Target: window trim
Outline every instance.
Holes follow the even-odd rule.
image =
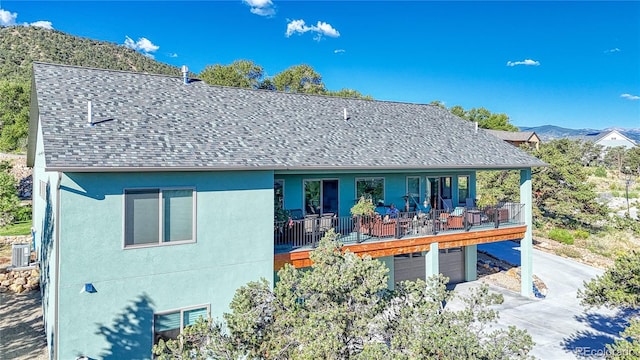
[[[178,312],[180,313],[180,334],[182,334],[184,327],[184,313],[187,311],[199,309],[206,308],[207,319],[211,317],[211,308],[210,304],[202,304],[199,305],[184,307],[168,310],[153,313],[151,332],[152,332],[152,344],[156,345],[155,344],[155,336],[156,332],[155,330],[156,320],[156,316],[160,316]]]
[[[122,249],[133,249],[168,246],[197,243],[197,210],[197,192],[195,186],[178,186],[176,187],[141,187],[127,188],[123,189],[122,204]],[[126,245],[126,196],[128,191],[154,191],[157,190],[159,195],[158,200],[160,210],[158,214],[159,220],[159,235],[157,243],[138,244]],[[162,199],[163,191],[175,191],[178,190],[192,190],[192,239],[188,240],[174,241],[162,241],[164,233],[164,211],[162,205]]]

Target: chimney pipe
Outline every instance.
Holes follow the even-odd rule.
[[[188,84],[189,84],[188,71],[188,67],[185,65],[184,64],[181,68],[181,69],[183,76],[183,81],[185,85]]]
[[[88,101],[87,106],[87,111],[88,115],[87,120],[87,125],[89,126],[93,126],[92,113],[92,105],[91,101]]]

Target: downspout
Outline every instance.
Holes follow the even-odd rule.
[[[54,216],[55,237],[56,260],[55,265],[56,273],[54,286],[55,292],[54,326],[54,340],[53,347],[54,345],[53,360],[58,360],[59,342],[59,292],[60,264],[60,229],[59,231],[60,221],[59,215],[60,213],[60,192],[62,173],[58,171],[58,178],[56,188],[56,204]]]

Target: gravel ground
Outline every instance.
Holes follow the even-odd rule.
[[[39,291],[32,291],[22,294],[15,294],[11,292],[0,292],[0,359],[31,360],[44,360],[48,359],[46,338],[43,325],[40,295]]]

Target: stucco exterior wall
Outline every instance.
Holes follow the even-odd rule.
[[[58,172],[45,172],[45,163],[41,129],[38,125],[36,147],[33,168],[32,215],[32,225],[34,232],[35,251],[40,265],[41,272],[40,287],[41,291],[44,323],[50,358],[56,346],[55,341],[56,279],[57,274],[55,265],[57,257],[55,231],[55,211],[58,203],[57,192]]]
[[[82,354],[94,358],[116,358],[143,359],[151,357],[153,313],[200,305],[210,305],[212,318],[221,319],[237,288],[253,280],[273,278],[273,173],[266,171],[257,172],[220,172],[103,174],[67,173],[62,177],[60,200],[60,236],[59,359],[70,359]],[[197,241],[192,243],[139,248],[124,248],[124,190],[130,188],[151,188],[156,187],[195,187]],[[87,283],[93,284],[96,293],[80,292]],[[128,350],[124,344],[132,344]]]

